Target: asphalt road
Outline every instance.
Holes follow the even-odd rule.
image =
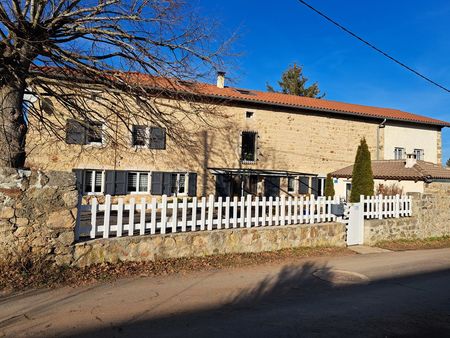
[[[342,337],[350,336],[367,337],[450,337],[450,249],[421,251],[395,252],[327,258],[298,260],[281,265],[268,265],[159,277],[136,278],[84,287],[36,291],[0,299],[0,335],[13,337],[26,336],[125,337]]]

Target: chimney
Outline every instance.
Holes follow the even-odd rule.
[[[226,73],[222,71],[218,71],[217,74],[217,87],[220,88],[224,88],[225,86],[225,75]]]
[[[416,156],[415,154],[407,154],[406,162],[405,164],[405,168],[411,168],[417,163]]]

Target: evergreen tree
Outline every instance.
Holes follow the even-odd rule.
[[[278,83],[281,90],[282,91],[278,91],[268,84],[266,86],[268,92],[279,92],[287,94],[317,98],[323,98],[326,94],[320,94],[320,90],[317,82],[313,83],[311,86],[307,87],[305,83],[309,80],[303,74],[303,68],[295,64],[289,67],[282,75],[282,79]]]
[[[332,176],[330,175],[332,174],[328,174],[326,178],[325,185],[325,196],[328,197],[334,197],[335,195],[334,185]]]
[[[450,157],[446,162],[446,166],[449,167],[450,167]]]
[[[371,157],[366,140],[362,138],[360,144],[358,147],[352,174],[352,187],[351,191],[350,202],[354,203],[360,201],[360,195],[371,196],[374,194],[374,185],[373,174],[371,166]]]

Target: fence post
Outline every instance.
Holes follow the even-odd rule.
[[[201,231],[205,230],[206,216],[206,198],[204,195],[201,199],[201,203],[200,224],[200,229]]]
[[[97,198],[94,197],[92,200],[91,205],[91,226],[90,237],[91,239],[95,239],[97,230],[97,217],[98,203]]]
[[[140,235],[144,235],[145,233],[145,225],[146,207],[146,200],[147,199],[143,198],[141,200],[141,205],[140,222]]]
[[[186,232],[187,224],[187,212],[188,204],[187,197],[183,197],[182,206],[182,213],[181,226],[181,230],[182,232]]]
[[[247,195],[246,208],[246,227],[249,228],[251,227],[252,221],[252,197],[249,193],[249,195]]]
[[[299,224],[303,224],[304,222],[304,204],[305,202],[303,194],[300,198],[299,213]]]
[[[151,234],[155,234],[156,233],[157,223],[156,216],[158,207],[157,206],[157,201],[155,197],[152,198],[151,207],[151,221],[150,230]]]
[[[273,225],[273,198],[271,195],[269,198],[269,202],[268,219],[268,225],[271,226]]]
[[[191,231],[196,231],[197,225],[197,203],[197,198],[195,195],[192,200],[192,209],[191,226]]]
[[[244,227],[245,223],[245,197],[243,196],[241,196],[240,205],[240,227]]]
[[[105,197],[105,201],[104,208],[105,206],[104,215],[104,221],[103,234],[103,238],[109,238],[110,222],[111,201],[111,195],[106,195]]]
[[[310,216],[309,222],[310,224],[314,224],[315,212],[315,198],[312,194],[309,200],[309,218]]]
[[[212,230],[213,228],[213,221],[214,203],[214,199],[215,199],[213,195],[211,195],[209,196],[208,207],[208,221],[207,230]]]
[[[259,226],[259,198],[257,195],[255,198],[255,212],[254,210],[255,217],[255,221],[254,226],[257,227]]]
[[[128,236],[132,236],[134,233],[134,219],[135,203],[135,199],[133,196],[130,200],[129,209],[129,219],[128,232]]]
[[[81,224],[82,202],[82,195],[79,191],[77,201],[77,214],[76,218],[75,235],[75,241],[78,241],[80,237],[80,233],[81,229],[80,228]]]
[[[172,233],[176,233],[177,232],[178,218],[178,199],[176,196],[173,198],[172,209],[172,222],[171,226],[172,230]]]
[[[217,229],[221,229],[222,227],[222,213],[223,209],[222,196],[220,196],[218,197],[217,208]]]
[[[230,198],[228,195],[225,200],[225,228],[228,229],[230,225]]]
[[[234,196],[233,199],[233,228],[237,228],[238,218],[238,200],[237,196]]]
[[[399,218],[399,213],[400,201],[398,193],[395,197],[395,218]]]
[[[116,235],[117,237],[121,237],[123,232],[123,214],[124,202],[123,198],[119,198],[118,201],[117,223],[117,231]]]
[[[280,213],[280,199],[278,195],[275,199],[275,216],[274,223],[277,227],[280,223],[279,221]]]
[[[161,227],[160,232],[161,234],[165,234],[166,233],[167,215],[167,195],[163,195],[162,197],[161,206]]]
[[[262,214],[261,226],[265,226],[266,224],[266,219],[267,205],[267,201],[266,196],[263,196],[262,199],[262,206],[261,210]]]
[[[280,222],[283,227],[286,223],[286,202],[285,195],[283,195],[281,196],[280,209]]]

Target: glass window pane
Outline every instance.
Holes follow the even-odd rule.
[[[186,191],[185,192],[186,175],[184,174],[180,174],[179,178],[178,189],[178,193],[185,193]]]
[[[256,133],[254,132],[242,132],[241,156],[241,160],[244,161],[252,161],[250,162],[256,161]]]
[[[100,171],[95,171],[95,178],[94,191],[97,192],[101,192],[102,190],[102,172]]]
[[[128,192],[136,192],[137,190],[137,173],[128,173]]]
[[[88,127],[88,133],[87,138],[88,136],[88,142],[93,143],[102,143],[102,128],[103,124],[100,122],[94,122],[90,121]]]
[[[139,192],[147,192],[148,190],[148,173],[140,173],[139,178]]]
[[[288,177],[288,191],[291,192],[295,191],[295,181],[293,177]]]
[[[146,127],[144,126],[134,125],[133,128],[132,135],[133,141],[132,141],[134,146],[145,146],[147,137],[146,136]]]

